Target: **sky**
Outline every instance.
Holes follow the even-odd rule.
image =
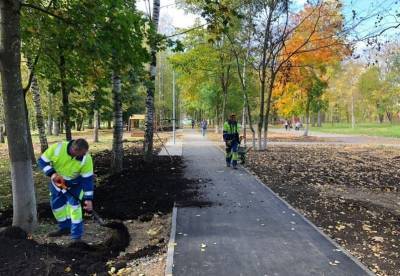
[[[167,28],[171,27],[176,28],[188,28],[194,24],[195,20],[198,16],[192,14],[188,14],[181,9],[177,8],[175,2],[180,2],[173,0],[161,0],[160,18],[160,22],[164,22]],[[147,1],[143,0],[137,0],[137,8],[142,11],[147,12],[146,5]],[[159,30],[162,32],[165,30]],[[161,25],[160,23],[160,28],[162,28]],[[152,0],[149,1],[152,2]]]

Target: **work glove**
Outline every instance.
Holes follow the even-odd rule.
[[[90,200],[85,200],[84,203],[83,210],[84,208],[85,212],[90,214],[92,212],[93,208],[93,202]]]
[[[67,188],[64,178],[56,173],[54,173],[51,177],[52,182],[58,187],[62,189],[67,189]]]

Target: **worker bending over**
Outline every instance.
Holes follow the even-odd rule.
[[[45,174],[50,177],[51,181],[49,185],[51,200],[51,207],[54,215],[58,223],[59,228],[57,231],[49,233],[49,236],[56,237],[70,234],[73,240],[80,240],[83,233],[83,224],[82,211],[80,201],[84,202],[84,208],[86,212],[91,212],[93,207],[92,205],[93,195],[93,164],[91,156],[88,152],[89,146],[86,140],[82,139],[75,140],[57,143],[49,147],[38,160],[38,164]]]

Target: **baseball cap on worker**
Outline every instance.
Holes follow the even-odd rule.
[[[236,117],[236,114],[235,113],[231,113],[230,117]]]

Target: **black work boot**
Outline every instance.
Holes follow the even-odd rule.
[[[55,237],[68,236],[70,233],[70,229],[66,228],[62,229],[60,229],[56,231],[51,232],[47,235],[50,237]]]

